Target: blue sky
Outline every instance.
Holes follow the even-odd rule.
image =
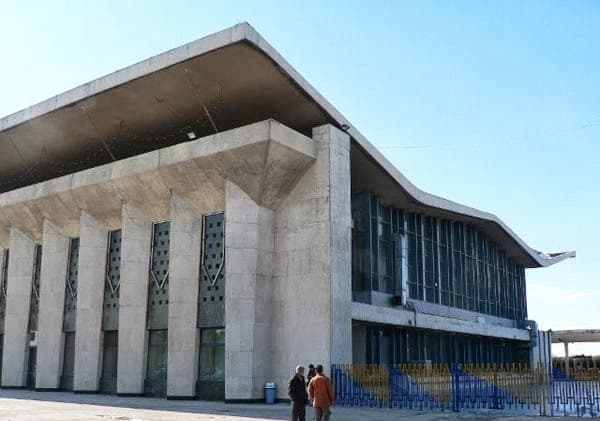
[[[577,250],[578,257],[551,268],[527,271],[529,315],[545,329],[600,328],[600,292],[597,264],[600,253],[600,46],[600,1],[411,2],[312,2],[307,0],[292,2],[108,1],[0,2],[0,117],[16,111],[95,78],[242,21],[248,21],[415,184],[426,191],[497,214],[532,247],[546,251]],[[600,352],[600,344],[572,345],[573,352]]]

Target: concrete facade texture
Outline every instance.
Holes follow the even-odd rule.
[[[75,345],[74,391],[94,392],[99,388],[103,357],[102,318],[109,230],[121,229],[120,296],[118,306],[117,394],[143,395],[148,361],[148,299],[153,223],[170,220],[168,334],[166,395],[175,398],[196,397],[200,355],[198,319],[200,269],[203,250],[203,215],[224,211],[225,225],[225,400],[261,400],[265,382],[274,381],[278,386],[278,398],[286,398],[286,385],[296,365],[350,363],[360,350],[360,339],[353,343],[353,321],[529,341],[529,331],[494,319],[458,311],[445,315],[406,306],[407,284],[402,285],[402,306],[368,305],[352,301],[352,177],[358,155],[364,168],[377,167],[363,176],[388,196],[389,202],[399,201],[478,224],[529,267],[546,266],[575,254],[545,255],[530,248],[495,216],[419,191],[358,132],[263,39],[245,23],[118,72],[0,121],[0,145],[6,132],[25,143],[30,136],[19,127],[30,125],[31,134],[40,129],[40,115],[60,128],[61,138],[51,140],[78,149],[83,141],[77,123],[65,128],[65,122],[80,120],[82,108],[97,116],[97,130],[108,138],[115,122],[115,110],[127,114],[140,130],[160,130],[184,125],[153,103],[161,95],[173,95],[195,120],[210,87],[192,95],[177,71],[199,68],[218,79],[224,68],[242,59],[254,69],[229,79],[233,114],[222,131],[215,127],[197,139],[195,133],[177,129],[155,144],[130,142],[131,149],[118,159],[101,159],[93,165],[58,174],[41,169],[38,184],[22,185],[0,193],[0,247],[10,248],[2,378],[2,386],[25,386],[29,345],[28,324],[35,244],[42,244],[41,287],[36,388],[59,389],[64,349],[63,314],[70,238],[80,237]],[[153,94],[164,84],[174,91],[154,95],[150,104],[140,103],[138,96]],[[45,136],[34,137],[35,148],[49,141]],[[286,124],[273,120],[271,112],[281,117]],[[110,141],[129,142],[130,138]]]
[[[14,226],[10,231],[10,244],[5,324],[5,328],[2,361],[2,377],[1,382],[2,386],[21,387],[25,385],[27,373],[27,363],[29,347],[29,335],[28,328],[30,303],[32,291],[32,286],[34,255],[34,242]]]
[[[197,234],[202,232],[202,218],[179,197],[173,195],[171,203],[171,237],[170,246],[169,289],[168,356],[167,387],[167,396],[172,397],[192,397],[196,395],[196,384],[198,369],[198,331],[196,318],[198,313],[198,278],[200,263],[201,237]]]
[[[41,389],[59,389],[62,371],[64,339],[63,328],[63,322],[67,267],[69,252],[69,240],[55,224],[47,220],[43,223],[43,235],[42,239],[43,249],[40,277],[40,293],[38,343],[37,361],[36,388]]]
[[[226,335],[225,368],[227,375],[225,387],[225,396],[229,399],[256,399],[263,395],[262,389],[271,371],[270,341],[272,276],[273,246],[273,211],[258,205],[236,185],[227,180],[225,188],[225,227],[226,231],[225,272],[226,276],[225,299],[226,304],[225,319]]]
[[[167,397],[196,397],[199,359],[198,296],[202,239],[202,215],[217,211],[225,211],[225,398],[229,400],[261,400],[265,382],[274,381],[278,386],[278,398],[286,398],[285,385],[297,364],[323,363],[327,371],[331,363],[352,363],[352,320],[528,340],[528,332],[519,329],[352,302],[350,136],[329,124],[314,128],[310,139],[269,120],[213,136],[111,164],[103,170],[95,169],[70,176],[70,195],[80,197],[78,226],[63,221],[71,234],[80,236],[79,282],[75,344],[74,390],[79,391],[98,391],[102,365],[102,301],[106,272],[107,240],[110,229],[122,229],[118,346],[117,393],[129,395],[143,394],[147,367],[148,330],[147,325],[149,271],[153,223],[167,219],[171,221],[169,289]],[[47,219],[42,219],[41,309],[36,387],[50,389],[59,388],[63,348],[62,322],[69,243],[63,228]],[[8,347],[4,355],[8,363],[19,357],[21,370],[5,371],[3,384],[23,385],[26,368],[26,319],[21,311],[18,318],[8,317],[7,335],[15,335],[9,324],[20,323],[21,355]],[[25,259],[28,264],[18,266],[32,268],[33,242],[16,228],[11,229],[11,259]],[[28,305],[32,272],[16,274],[9,269],[9,289],[17,276],[28,277],[20,297],[13,296]],[[37,193],[18,202],[14,197],[12,206],[27,209],[46,197]],[[45,195],[64,195],[65,183],[55,182],[43,191]],[[205,169],[210,167],[219,169],[215,174]]]
[[[64,351],[63,316],[70,236],[80,238],[75,345],[74,391],[98,391],[103,353],[102,302],[106,273],[107,241],[111,229],[122,229],[121,271],[117,393],[122,394],[143,394],[146,375],[148,335],[146,323],[152,224],[165,219],[171,220],[169,284],[170,288],[167,395],[173,397],[195,397],[198,368],[198,285],[203,213],[226,211],[226,275],[231,287],[226,289],[226,333],[227,399],[258,399],[262,397],[264,383],[278,377],[285,380],[304,349],[311,349],[315,361],[329,362],[330,333],[321,317],[329,312],[330,284],[328,227],[331,219],[328,196],[329,164],[329,139],[314,141],[272,121],[266,121],[204,139],[69,176],[34,190],[26,188],[21,197],[10,195],[11,206],[26,214],[28,209],[40,209],[40,204],[67,196],[78,199],[62,202],[72,206],[67,215],[78,213],[77,225],[70,216],[56,223],[44,217],[30,219],[29,234],[36,235],[42,246],[41,282],[41,312],[39,333],[36,388],[59,389]],[[3,385],[25,386],[29,340],[27,329],[31,289],[34,241],[13,226],[10,239],[9,285],[23,287],[20,295],[9,290],[10,301],[19,299],[19,312],[9,310],[5,349],[6,367],[19,368],[17,375],[5,369]],[[310,324],[320,323],[326,331],[316,344],[306,339],[311,331],[302,320],[310,314],[296,309],[297,314],[273,324],[273,305],[285,310],[286,295],[300,285],[295,275],[285,279],[287,287],[274,288],[276,211],[281,208],[279,221],[280,242],[291,251],[279,254],[279,267],[295,271],[321,259],[323,263],[316,266],[318,276],[306,277],[322,298]],[[319,225],[308,228],[301,226],[310,215],[319,215]],[[220,182],[205,171],[218,160]],[[293,251],[295,247],[313,256],[302,263]],[[276,342],[277,360],[285,361],[286,367],[276,368],[271,351]],[[19,346],[13,351],[8,341],[18,332],[21,337]],[[324,186],[314,196],[312,184],[318,181]],[[291,211],[297,220],[289,224],[285,220]],[[287,355],[293,346],[299,348],[291,358]],[[289,333],[305,325],[299,336]],[[308,299],[312,288],[308,285],[303,293]],[[322,150],[317,167],[317,143]],[[10,212],[16,222],[26,222]],[[288,198],[290,190],[300,190]],[[296,235],[300,232],[304,235],[301,242]],[[199,184],[195,177],[209,182]],[[252,175],[245,177],[242,168]]]
[[[98,298],[104,296],[104,290],[106,279],[106,263],[108,230],[106,226],[84,211],[81,214],[78,277],[75,349],[74,391],[97,391],[99,386],[102,358],[102,326],[103,300]]]
[[[152,225],[140,211],[126,203],[123,204],[122,227],[121,279],[119,309],[118,364],[117,393],[122,394],[130,394],[134,395],[143,393],[146,368],[147,336],[146,322]]]
[[[199,352],[197,320],[203,213],[225,211],[225,374],[225,398],[229,400],[261,400],[265,382],[274,381],[278,386],[278,398],[286,398],[285,385],[297,364],[322,363],[328,371],[330,364],[352,362],[352,319],[357,320],[514,338],[525,340],[526,331],[471,322],[352,302],[350,163],[351,140],[348,134],[330,125],[315,127],[311,139],[270,120],[126,160],[70,176],[69,195],[79,197],[78,225],[63,221],[71,234],[80,236],[79,283],[75,348],[75,391],[98,391],[102,360],[102,300],[106,271],[107,240],[109,229],[122,228],[117,390],[118,394],[143,394],[146,376],[148,340],[147,317],[152,224],[169,218],[171,225],[169,291],[167,397],[193,397],[197,394]],[[36,387],[54,389],[59,388],[63,348],[62,321],[69,242],[63,228],[47,219],[42,219],[42,298]],[[11,259],[32,259],[33,242],[14,227],[11,236]],[[13,197],[11,206],[26,209],[48,199],[38,191],[35,195],[26,195],[21,202]],[[43,194],[64,196],[67,183],[55,182]],[[13,380],[8,370],[3,384],[23,384],[24,380]],[[26,368],[24,362],[18,376],[22,379]],[[19,298],[28,303],[28,293]],[[21,359],[25,359],[25,340]]]
[[[351,203],[350,150],[350,137],[345,133],[329,125],[313,129],[313,138],[329,144],[329,172],[330,264],[331,306],[331,353],[330,360],[340,364],[352,362],[352,349],[348,345],[352,340],[351,316],[352,286],[348,280],[352,278],[352,226]]]

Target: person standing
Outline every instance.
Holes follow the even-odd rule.
[[[315,367],[313,364],[309,364],[308,368],[309,368],[307,376],[307,383],[308,385],[314,376],[315,378],[316,372]]]
[[[304,366],[298,365],[294,376],[290,380],[288,388],[288,394],[290,398],[292,406],[292,414],[291,421],[306,421],[306,403],[308,398],[305,379],[304,378]]]
[[[331,412],[330,407],[334,405],[335,401],[333,386],[329,378],[323,374],[323,366],[319,364],[316,368],[316,375],[310,382],[308,388],[308,393],[310,398],[313,402],[315,417],[315,421],[329,421]]]

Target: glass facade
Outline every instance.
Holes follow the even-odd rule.
[[[411,362],[452,363],[524,363],[529,361],[529,348],[527,342],[452,333],[406,327],[395,327],[383,325],[362,325],[354,328],[353,335],[354,346],[364,347],[365,351],[355,352],[355,363],[380,364],[395,364]]]
[[[408,288],[408,298],[520,321],[527,318],[525,282],[525,270],[506,255],[505,251],[472,225],[385,206],[371,193],[359,193],[352,196],[353,232],[353,297],[355,301],[370,302],[371,290],[400,296],[403,284]]]

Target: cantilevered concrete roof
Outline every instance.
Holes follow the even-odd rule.
[[[552,331],[552,335],[551,338],[553,343],[568,342],[576,343],[583,342],[600,342],[600,329],[576,329],[574,330],[562,330]]]
[[[328,123],[346,131],[353,139],[354,156],[362,156],[386,178],[381,184],[388,191],[398,191],[418,207],[436,215],[451,216],[476,225],[504,247],[516,261],[527,267],[544,267],[574,256],[575,252],[545,254],[532,249],[495,215],[462,205],[422,191],[415,186],[405,177],[247,23],[242,23],[115,72],[6,117],[0,120],[0,193],[48,180],[189,140],[188,133],[200,137],[271,118],[295,130],[308,135],[313,127]]]

